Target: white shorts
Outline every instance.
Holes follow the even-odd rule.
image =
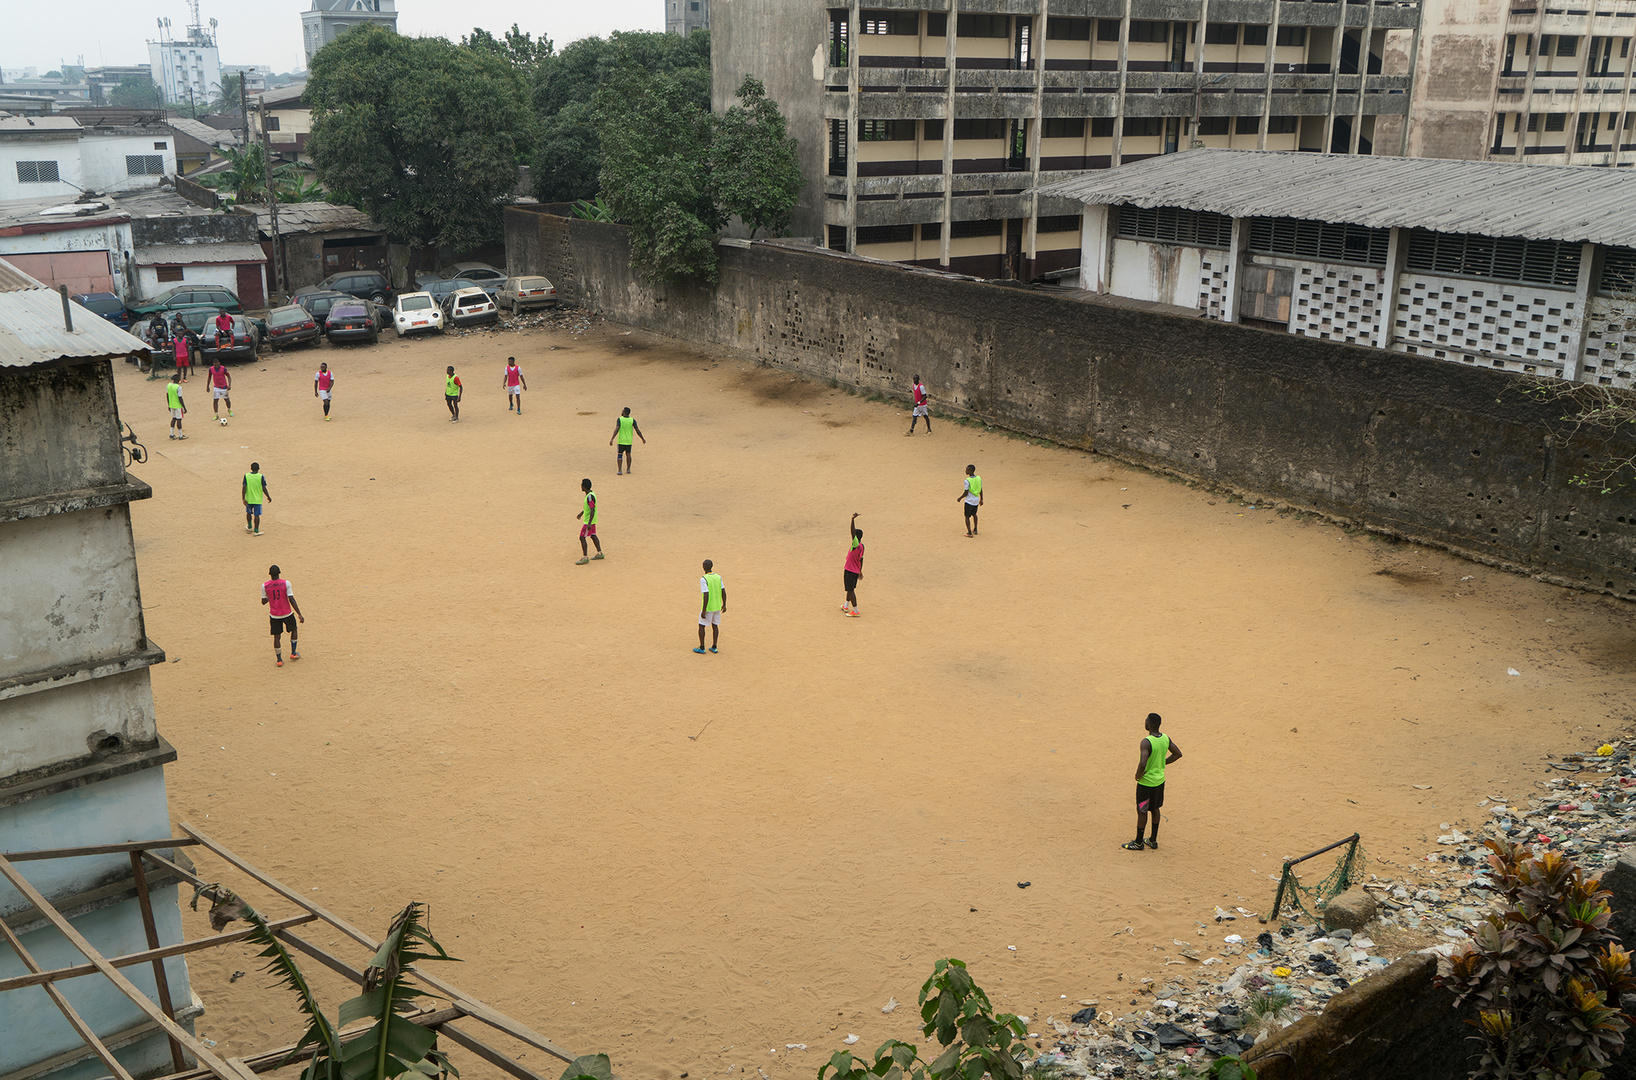
[[[925,405],[918,405],[913,407],[913,416],[928,416],[928,407]]]
[[[183,409],[171,409],[169,410],[171,418],[179,420],[183,418]]]
[[[226,399],[229,394],[228,388],[218,387],[212,387],[212,397],[216,399]]]
[[[712,625],[719,626],[723,612],[719,611],[702,612],[699,621],[699,626],[708,626]]]
[[[327,390],[319,390],[318,395],[321,400],[331,400],[331,391]]]
[[[520,385],[508,386],[508,393],[513,396],[519,396],[522,391],[522,387]]]

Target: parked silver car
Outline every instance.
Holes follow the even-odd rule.
[[[558,301],[556,288],[548,278],[537,276],[506,277],[497,294],[497,306],[507,308],[514,314],[526,309],[556,305]]]
[[[446,325],[463,326],[494,322],[498,320],[498,309],[493,301],[483,289],[476,287],[457,289],[444,300],[443,307]]]

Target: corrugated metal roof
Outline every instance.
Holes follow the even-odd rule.
[[[29,117],[0,117],[0,132],[11,134],[80,134],[81,126],[77,120],[66,116],[41,116]]]
[[[1625,169],[1246,150],[1197,149],[1088,173],[1038,188],[1038,193],[1096,204],[1132,203],[1142,207],[1172,206],[1239,217],[1286,217],[1387,228],[1416,227],[1443,232],[1636,246],[1636,171]]]
[[[266,261],[265,255],[259,245],[247,243],[201,243],[177,245],[155,245],[139,248],[135,251],[134,260],[139,266],[178,266],[231,263],[261,263]]]
[[[186,135],[210,146],[238,146],[241,141],[237,132],[217,129],[201,122],[181,117],[168,118],[167,125],[179,133]]]
[[[278,210],[280,234],[292,234],[348,230],[381,232],[384,228],[355,207],[318,202],[280,204]],[[264,233],[271,233],[270,211],[263,204],[243,208],[254,212],[260,230]]]
[[[64,360],[118,359],[148,348],[141,340],[78,304],[72,304],[73,332],[64,328],[61,296],[0,259],[0,367],[27,367]]]

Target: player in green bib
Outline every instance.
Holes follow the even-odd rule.
[[[460,402],[463,395],[463,386],[460,379],[455,375],[455,368],[451,366],[446,366],[445,395],[446,405],[450,413],[451,422],[457,422],[459,418],[459,412]]]
[[[182,433],[183,418],[187,410],[182,397],[178,373],[173,373],[166,387],[167,405],[170,417],[170,427],[169,438],[174,439],[187,439],[186,435]]]
[[[1148,733],[1140,742],[1138,763],[1136,771],[1138,824],[1136,838],[1123,846],[1125,850],[1140,851],[1145,847],[1156,849],[1160,818],[1160,811],[1164,801],[1165,768],[1182,757],[1182,753],[1170,738],[1160,732],[1162,719],[1158,713],[1149,713],[1144,724]],[[1151,832],[1145,842],[1143,838],[1150,813],[1152,820]]]
[[[978,531],[978,512],[983,500],[982,478],[976,474],[974,464],[967,466],[963,490],[956,500],[962,502],[967,537],[975,537]]]
[[[721,576],[713,572],[713,560],[706,559],[703,563],[704,576],[700,578],[701,598],[701,610],[698,627],[699,646],[692,651],[701,654],[705,653],[705,626],[713,628],[709,653],[718,653],[720,619],[725,610],[727,600],[725,587]]]
[[[576,518],[581,520],[580,540],[582,548],[582,557],[576,561],[576,566],[605,558],[597,533],[597,526],[599,510],[591,479],[585,477],[582,481],[583,506]],[[590,557],[586,539],[596,546],[596,555]]]
[[[629,407],[625,407],[616,421],[614,432],[610,439],[610,446],[617,440],[618,446],[616,453],[616,476],[633,471],[631,454],[633,446],[633,437],[646,441],[633,417]]]
[[[244,474],[241,486],[241,498],[245,507],[247,531],[259,536],[263,504],[270,501],[271,497],[266,477],[259,470],[259,463],[252,462],[249,473]]]

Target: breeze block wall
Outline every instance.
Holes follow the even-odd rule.
[[[508,249],[539,260],[517,271],[543,272],[578,303],[616,321],[869,391],[905,396],[913,372],[925,377],[935,410],[972,416],[1010,429],[1282,502],[1569,585],[1636,598],[1636,491],[1602,495],[1570,480],[1600,456],[1636,454],[1636,442],[1575,434],[1561,418],[1565,407],[1526,398],[1517,376],[1420,357],[964,279],[785,242],[722,242],[719,283],[650,288],[632,271],[625,229],[615,226],[507,208]]]

